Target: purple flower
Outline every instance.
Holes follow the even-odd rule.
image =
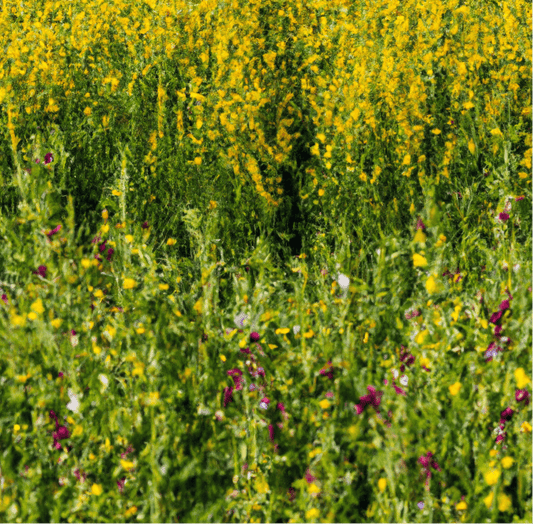
[[[395,383],[393,380],[393,388],[394,388],[396,393],[399,394],[406,396],[406,392],[401,388],[395,385]]]
[[[117,485],[120,492],[121,494],[123,491],[126,479],[125,477],[121,478],[123,479],[117,480]]]
[[[515,393],[515,398],[517,402],[521,402],[524,401],[526,406],[528,406],[530,401],[530,396],[529,392],[525,389],[521,390],[517,390]]]
[[[516,196],[515,201],[520,201],[524,199],[525,197],[523,196],[519,196],[521,197],[517,197]]]
[[[495,324],[500,320],[503,314],[503,311],[501,310],[492,314],[489,321],[490,323]]]
[[[272,424],[269,424],[268,429],[269,433],[269,437],[272,442],[274,441],[274,428]]]
[[[7,305],[8,305],[8,299],[6,294],[2,294],[1,298],[3,302]]]
[[[305,477],[306,481],[310,484],[317,479],[317,478],[312,475],[309,468],[306,471]]]
[[[377,391],[373,386],[369,385],[367,389],[370,393],[361,397],[360,398],[360,403],[354,406],[356,410],[358,415],[362,413],[367,405],[372,405],[376,410],[379,414],[378,406],[379,407],[383,393],[382,391]]]
[[[506,435],[506,433],[499,434],[496,438],[495,442],[498,443],[499,443],[505,439]]]
[[[508,220],[509,218],[509,214],[503,212],[499,214],[499,219],[504,222]]]
[[[295,488],[291,487],[288,491],[287,493],[289,497],[289,502],[293,502],[296,497],[296,492]]]
[[[500,305],[499,304],[499,309],[500,311],[504,311],[507,309],[509,309],[510,305],[509,300],[505,299],[507,300],[502,301]]]
[[[334,368],[329,360],[325,367],[321,369],[319,373],[324,376],[324,375],[328,377],[329,379],[333,379]]]
[[[237,368],[228,371],[227,374],[233,378],[236,390],[241,390],[242,388],[242,371]]]
[[[268,409],[268,404],[269,406],[270,400],[266,397],[264,397],[261,401],[259,405],[260,408],[265,410]]]
[[[33,271],[33,274],[36,274],[42,277],[42,278],[46,278],[47,267],[43,265],[42,265],[40,266],[39,266],[37,271]]]
[[[96,243],[101,240],[101,237],[99,236],[97,236],[93,238],[91,242],[91,243],[95,244],[93,243]]]
[[[260,335],[256,332],[252,332],[250,335],[250,339],[252,342],[256,342],[259,341],[260,337]]]
[[[423,222],[421,218],[419,216],[417,222],[416,226],[416,230],[423,229],[427,228],[426,227]]]
[[[277,407],[280,411],[284,413],[285,412],[285,408],[283,403],[279,402],[277,405]]]
[[[418,461],[424,468],[427,479],[431,478],[431,472],[430,467],[440,472],[441,470],[438,464],[435,460],[432,460],[433,454],[429,450],[425,456],[419,457]]]
[[[60,426],[58,420],[57,416],[54,411],[50,411],[49,415],[51,419],[55,420],[56,426],[56,432],[53,433],[54,445],[55,449],[61,449],[61,445],[59,444],[59,440],[63,440],[69,438],[70,435],[68,429],[64,426]]]
[[[418,502],[417,505],[419,508],[419,509],[423,509],[424,507],[424,502]]]
[[[106,244],[107,240],[103,240],[105,241],[99,246],[99,250],[101,254],[106,248]]]
[[[62,227],[61,225],[57,225],[54,229],[47,233],[45,234],[50,238],[59,231],[60,231]]]
[[[45,165],[51,163],[53,160],[53,156],[50,152],[45,155],[45,159],[44,161]]]
[[[500,424],[504,424],[509,421],[510,421],[514,413],[514,409],[513,411],[510,407],[508,407],[503,411],[501,413]]]
[[[501,338],[501,333],[503,329],[503,328],[501,325],[497,325],[494,330],[494,335],[499,338],[500,336]]]
[[[229,386],[231,387],[228,387],[224,388],[224,408],[226,408],[229,403],[233,401],[232,393],[233,391],[233,387]]]
[[[114,252],[114,249],[112,248],[108,248],[107,255],[106,259],[108,260],[106,261],[110,261]]]
[[[142,229],[147,229],[149,226],[147,221],[146,221],[142,224],[141,228],[142,226]]]

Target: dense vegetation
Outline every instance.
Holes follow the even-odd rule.
[[[0,317],[0,520],[12,522],[454,522],[532,522],[531,374],[532,314],[531,83],[531,3],[524,0],[336,0],[74,1],[3,0],[0,16]]]

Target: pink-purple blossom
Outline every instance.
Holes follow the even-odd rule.
[[[383,391],[378,391],[372,386],[370,385],[366,387],[370,394],[368,394],[360,397],[360,402],[354,406],[358,415],[362,413],[367,405],[372,405],[376,410],[379,414],[378,406],[379,407],[383,393]]]
[[[517,402],[524,402],[526,406],[528,406],[530,401],[530,396],[529,392],[525,389],[519,390],[521,389],[515,391],[515,398]]]

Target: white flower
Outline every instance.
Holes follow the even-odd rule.
[[[399,380],[400,384],[404,386],[407,386],[408,384],[408,377],[406,375],[402,375]]]
[[[516,264],[513,266],[513,270],[514,272],[518,272],[520,268],[520,264],[516,263],[518,264]]]
[[[79,341],[79,337],[77,336],[71,336],[71,341],[72,347],[76,347],[78,345]]]
[[[163,475],[165,475],[167,470],[166,466],[164,465],[162,466],[161,466],[160,470]]]
[[[209,409],[203,406],[200,406],[198,410],[198,414],[203,415],[209,415],[211,413]]]
[[[268,404],[264,402],[260,402],[259,407],[264,410],[268,409]]]
[[[339,273],[337,280],[339,285],[342,289],[346,289],[348,288],[350,283],[350,279],[345,275],[341,273]]]
[[[109,382],[107,377],[103,374],[100,374],[98,377],[99,379],[105,387],[107,387]]]
[[[378,255],[378,257],[381,253],[381,250],[379,249],[377,249],[376,252]]]
[[[243,327],[248,318],[248,315],[245,315],[247,314],[240,312],[234,319],[235,324],[239,327]]]
[[[300,326],[299,325],[295,325],[294,327],[293,325],[293,332],[295,335],[299,333],[300,329]]]
[[[391,371],[394,378],[395,379],[397,379],[399,375],[399,374],[398,370],[394,369],[391,370]]]
[[[73,389],[69,389],[68,391],[68,395],[71,401],[67,404],[66,408],[76,413],[79,413],[79,409],[80,405],[78,399],[72,390]]]

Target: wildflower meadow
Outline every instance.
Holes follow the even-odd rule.
[[[532,5],[525,0],[19,0],[2,0],[0,8],[0,355],[0,522],[532,522]]]

